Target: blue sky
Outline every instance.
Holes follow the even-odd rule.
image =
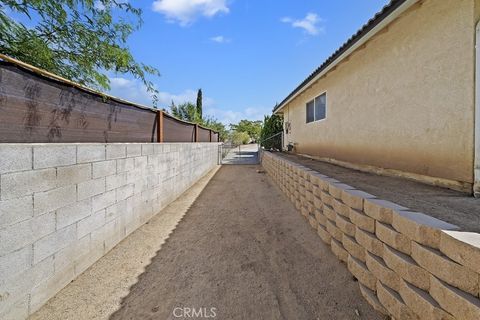
[[[197,88],[202,88],[204,95],[204,112],[227,124],[237,122],[241,119],[263,119],[263,114],[269,114],[273,106],[287,95],[344,42],[388,2],[387,0],[261,0],[144,0],[131,3],[143,9],[144,26],[129,39],[129,45],[136,59],[158,68],[163,76],[152,79],[160,93],[160,107],[167,107],[172,99],[177,103],[195,100]],[[149,105],[151,100],[139,82],[123,75],[111,75],[112,94],[133,101]]]

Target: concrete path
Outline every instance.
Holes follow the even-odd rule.
[[[126,239],[54,298],[32,318],[43,319],[188,319],[194,308],[197,313],[202,312],[203,318],[224,319],[382,319],[362,298],[358,286],[344,264],[337,260],[315,232],[265,174],[256,171],[260,169],[258,165],[222,166],[208,184],[204,180],[168,208]]]
[[[249,144],[247,145],[242,145],[238,147],[231,149],[222,162],[224,164],[232,164],[241,165],[250,164],[250,165],[259,163],[258,152],[258,144]]]

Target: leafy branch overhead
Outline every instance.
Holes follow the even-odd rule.
[[[136,61],[132,55],[127,45],[127,38],[142,25],[142,10],[132,6],[127,0],[0,0],[0,49],[2,53],[84,85],[99,89],[109,89],[109,79],[105,72],[112,72],[129,74],[143,82],[147,89],[151,94],[155,106],[157,101],[157,91],[151,81],[147,79],[148,75],[159,76],[159,72],[156,68]]]

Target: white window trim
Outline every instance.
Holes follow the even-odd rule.
[[[315,101],[315,99],[325,94],[325,118],[318,120],[312,120],[314,121],[308,122],[305,123],[308,125],[322,122],[326,120],[327,120],[328,112],[328,98],[327,91],[323,91],[322,93],[316,95],[312,98],[306,101],[305,104],[305,110],[306,112],[306,107],[309,102],[314,101]],[[314,104],[314,119],[315,119],[315,102]],[[305,118],[306,120],[306,115]]]

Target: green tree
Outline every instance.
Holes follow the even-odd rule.
[[[152,82],[147,79],[147,75],[159,75],[158,70],[151,66],[136,61],[132,55],[127,45],[127,38],[142,25],[141,10],[131,5],[128,1],[122,0],[0,0],[0,51],[4,54],[61,76],[84,85],[99,89],[109,89],[109,79],[106,72],[129,74],[143,82],[147,89],[152,95],[154,106],[157,101],[157,91]],[[20,19],[12,19],[10,12],[18,15]]]
[[[247,132],[235,131],[231,131],[229,138],[233,145],[239,145],[246,144],[250,142],[250,137],[248,133]]]
[[[196,106],[193,103],[189,102],[183,103],[179,105],[175,105],[173,101],[172,100],[172,104],[170,107],[173,116],[182,120],[195,123],[201,124],[201,119],[198,114]]]
[[[262,121],[241,120],[238,124],[231,124],[230,126],[231,130],[241,132],[246,132],[253,141],[258,141],[261,132],[262,126]]]
[[[220,122],[216,119],[212,117],[207,116],[202,118],[198,113],[196,105],[190,102],[183,103],[177,106],[173,101],[170,107],[172,115],[179,119],[190,122],[199,124],[205,127],[213,130],[219,133],[219,137],[220,141],[225,141],[228,136],[228,132],[224,124]]]
[[[197,93],[197,98],[196,105],[197,113],[201,119],[203,116],[203,107],[202,105],[203,101],[203,96],[202,89],[199,89]]]
[[[203,119],[201,124],[206,127],[211,129],[219,133],[219,137],[220,141],[224,141],[226,140],[228,136],[228,132],[224,124],[220,122],[216,119],[208,116]]]
[[[274,114],[270,116],[265,116],[263,125],[260,136],[261,145],[267,149],[273,149],[282,150],[282,138],[280,133],[283,132],[283,117]]]

